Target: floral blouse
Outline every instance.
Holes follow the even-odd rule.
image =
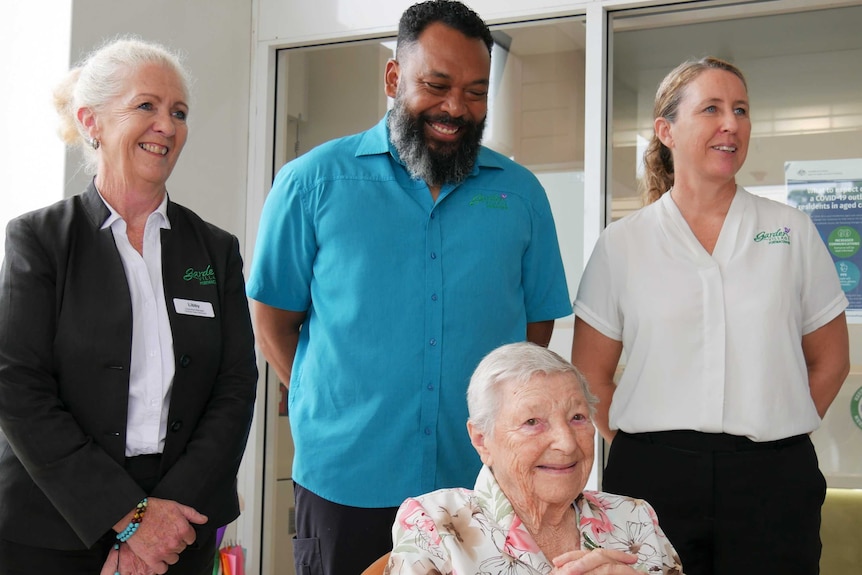
[[[399,509],[393,528],[393,549],[386,571],[390,575],[522,575],[549,574],[554,566],[540,550],[497,483],[490,469],[483,465],[472,491],[460,488],[439,490],[404,502]],[[660,528],[655,512],[649,504],[642,500],[600,492],[586,491],[573,502],[578,514],[582,549],[600,547],[625,551],[638,555],[638,561],[633,567],[641,572],[681,575],[682,571],[678,555]]]

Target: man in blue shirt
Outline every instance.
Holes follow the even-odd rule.
[[[254,305],[258,341],[262,351],[283,382],[289,382],[289,415],[295,445],[296,535],[294,550],[297,573],[356,574],[391,548],[391,526],[398,506],[405,498],[440,488],[472,485],[481,464],[466,434],[466,388],[473,369],[487,352],[505,343],[528,340],[547,346],[555,319],[572,313],[551,211],[543,188],[528,170],[480,144],[486,115],[492,39],[486,24],[462,3],[446,0],[432,0],[409,7],[400,21],[396,57],[385,65],[385,89],[395,107],[371,130],[325,143],[281,168],[263,210],[248,286]]]

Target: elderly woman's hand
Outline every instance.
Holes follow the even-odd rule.
[[[553,559],[554,568],[550,575],[633,575],[639,572],[631,566],[637,562],[637,556],[623,551],[604,549],[599,548],[591,551],[581,550],[564,553]]]

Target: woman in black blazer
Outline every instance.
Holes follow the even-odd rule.
[[[189,96],[187,75],[177,57],[162,46],[124,38],[95,51],[58,89],[54,98],[65,125],[64,140],[84,146],[95,177],[84,193],[12,220],[7,229],[6,254],[0,274],[0,574],[211,574],[217,529],[239,516],[236,476],[250,427],[257,381],[254,346],[237,239],[169,200],[165,184],[186,141]]]

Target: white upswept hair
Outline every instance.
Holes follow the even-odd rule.
[[[190,98],[191,77],[184,65],[180,54],[160,44],[143,40],[133,36],[124,36],[109,41],[89,54],[75,67],[70,70],[54,91],[54,105],[60,118],[59,135],[67,146],[78,146],[83,150],[85,167],[88,173],[94,173],[98,156],[90,143],[88,134],[77,118],[77,109],[88,107],[95,111],[102,110],[121,93],[124,81],[130,72],[148,64],[159,64],[173,71],[178,77],[186,99]]]
[[[487,435],[491,434],[501,407],[501,389],[505,383],[524,384],[536,375],[573,374],[581,386],[582,392],[588,404],[590,417],[595,414],[595,406],[599,400],[590,390],[586,379],[576,367],[551,350],[529,342],[520,342],[501,346],[492,351],[483,358],[472,375],[467,392],[469,420],[478,430]]]

